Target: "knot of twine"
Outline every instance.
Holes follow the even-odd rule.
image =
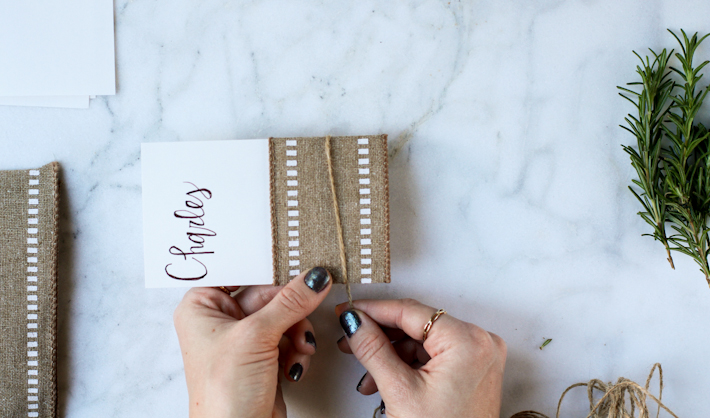
[[[340,218],[338,201],[337,196],[332,164],[331,149],[331,138],[328,134],[325,139],[325,151],[328,169],[332,199],[336,221],[336,225],[337,229],[339,246],[339,252],[342,269],[342,273],[348,299],[350,309],[353,309],[353,302],[347,271],[346,253],[344,243],[343,232]]]
[[[661,365],[657,362],[652,368],[647,379],[646,383],[643,387],[637,383],[625,378],[620,377],[615,384],[610,383],[606,384],[602,380],[594,379],[586,383],[579,383],[569,386],[562,394],[558,403],[556,418],[560,418],[560,412],[563,399],[569,391],[577,387],[586,386],[590,407],[590,411],[586,418],[633,418],[637,416],[641,418],[646,418],[650,417],[647,397],[657,404],[657,414],[658,418],[661,408],[675,418],[679,417],[661,402],[663,386],[663,377]],[[659,394],[658,399],[649,392],[649,384],[657,368],[659,373]],[[515,414],[510,418],[550,418],[543,414],[535,411],[523,411]],[[594,395],[595,390],[604,394],[595,404]]]

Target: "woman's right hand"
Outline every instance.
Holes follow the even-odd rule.
[[[440,316],[431,327],[426,340],[422,344],[424,327],[437,310],[410,299],[398,300],[355,300],[353,310],[348,310],[348,304],[337,305],[336,309],[346,336],[337,343],[341,351],[354,354],[368,371],[356,389],[365,396],[379,391],[386,406],[387,418],[474,417],[499,417],[502,382],[506,356],[506,345],[501,338],[474,325],[447,315]]]

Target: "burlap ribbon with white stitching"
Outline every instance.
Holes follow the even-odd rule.
[[[0,171],[0,300],[0,410],[1,417],[55,417],[57,396],[56,379],[56,334],[57,285],[56,274],[58,203],[58,163],[51,163],[38,169],[10,171]]]
[[[275,284],[284,284],[296,274],[316,266],[326,267],[331,273],[335,283],[343,283],[343,273],[335,212],[324,137],[300,137],[296,138],[270,138],[272,237]],[[349,283],[388,283],[390,279],[388,158],[386,135],[330,137],[332,172],[341,223]]]

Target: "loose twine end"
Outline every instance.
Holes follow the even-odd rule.
[[[342,270],[342,274],[348,299],[350,309],[353,309],[353,302],[350,285],[347,272],[347,266],[343,232],[340,217],[339,208],[332,165],[331,146],[331,138],[328,134],[325,139],[325,151],[328,168],[332,198],[336,222],[339,246],[339,252]]]
[[[382,400],[379,406],[376,407],[373,413],[373,414],[372,418],[376,418],[379,411],[381,417],[382,416],[385,414],[385,405],[383,400]]]

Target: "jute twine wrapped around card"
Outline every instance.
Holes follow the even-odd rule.
[[[0,417],[55,417],[57,396],[56,379],[56,357],[57,343],[56,336],[57,284],[56,275],[58,207],[58,163],[51,163],[38,169],[10,171],[0,171],[0,264],[0,374]]]
[[[390,283],[389,216],[389,201],[387,135],[369,136],[270,138],[271,186],[271,210],[274,276],[274,284],[285,284],[298,273],[316,266],[328,268],[335,283]]]
[[[568,392],[577,387],[586,387],[587,389],[590,411],[586,418],[611,418],[624,417],[633,418],[637,416],[641,418],[651,417],[649,409],[656,405],[656,417],[662,409],[673,417],[678,418],[672,411],[661,402],[663,387],[663,375],[661,365],[657,362],[651,370],[644,386],[623,377],[619,378],[615,384],[607,383],[597,379],[593,379],[586,383],[579,383],[569,386],[562,394],[558,403],[556,417],[559,418],[563,399]],[[657,368],[659,375],[659,394],[657,398],[649,392],[650,382]],[[535,411],[524,411],[515,414],[510,418],[549,418],[545,415]],[[596,402],[594,398],[595,391],[601,392],[601,398]]]

